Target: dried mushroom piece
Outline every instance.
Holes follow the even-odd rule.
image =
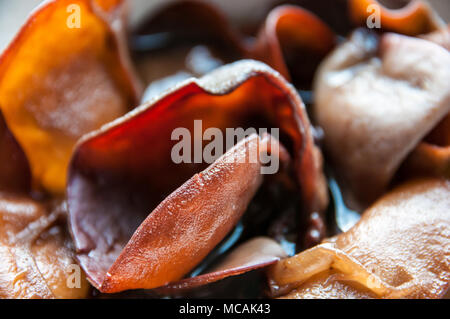
[[[26,154],[30,163],[34,185],[41,186],[54,193],[63,193],[65,189],[67,168],[74,145],[79,137],[124,114],[138,102],[137,83],[129,69],[130,65],[124,43],[119,14],[123,5],[120,1],[68,0],[54,0],[45,2],[33,12],[14,40],[0,57],[0,104],[7,124]]]
[[[374,22],[373,15],[379,12],[379,16],[380,27],[385,31],[390,31],[407,35],[414,36],[434,31],[444,26],[444,22],[430,6],[427,2],[420,0],[411,0],[406,3],[401,1],[399,7],[399,1],[355,0],[349,0],[349,15],[354,24],[360,26],[365,26],[369,20]],[[386,3],[394,7],[393,8],[382,5]]]
[[[410,182],[397,188],[383,197],[364,213],[361,220],[350,230],[331,239],[327,242],[293,257],[280,261],[269,270],[272,288],[275,294],[284,298],[442,298],[450,286],[450,256],[448,248],[450,244],[450,181],[442,179],[425,179]]]
[[[284,5],[273,9],[269,14],[260,32],[254,45],[248,49],[248,56],[265,62],[278,71],[288,80],[292,80],[296,87],[309,88],[314,73],[320,62],[334,47],[336,43],[336,36],[332,30],[321,20],[314,14],[300,7],[296,6]]]
[[[134,288],[154,288],[180,279],[216,245],[239,219],[261,183],[260,164],[223,165],[220,160],[207,169],[201,160],[176,164],[172,156],[173,147],[178,143],[172,137],[176,128],[186,128],[195,148],[202,145],[202,130],[195,127],[195,120],[202,120],[203,129],[218,128],[224,133],[229,128],[280,129],[280,140],[287,149],[293,160],[293,179],[302,187],[298,194],[302,201],[304,213],[298,212],[302,216],[323,212],[327,204],[326,188],[321,168],[321,155],[314,143],[309,122],[302,103],[296,92],[279,74],[263,64],[255,61],[242,61],[221,68],[200,79],[187,80],[154,101],[137,109],[124,117],[83,138],[78,145],[71,163],[70,178],[67,191],[71,225],[80,262],[92,283],[102,291],[110,292]],[[313,234],[313,241],[320,240],[324,229],[316,230],[313,224],[303,235]],[[248,143],[259,145],[261,138],[253,137]],[[228,156],[234,157],[235,149]]]
[[[256,59],[268,64],[297,86],[309,88],[314,72],[322,58],[334,48],[336,41],[336,37],[333,31],[313,13],[299,6],[285,5],[274,8],[269,14],[254,41],[245,36],[233,27],[217,8],[205,2],[191,1],[180,1],[163,7],[147,18],[146,23],[139,27],[135,33],[136,38],[135,47],[138,51],[154,49],[153,55],[149,54],[148,57],[156,57],[156,60],[144,58],[142,64],[146,70],[144,77],[154,79],[156,73],[161,73],[167,76],[168,69],[173,73],[183,70],[198,75],[202,75],[189,65],[189,51],[185,49],[200,43],[211,48],[221,63],[242,58]],[[155,50],[165,46],[169,48],[162,53]],[[208,61],[205,59],[198,64],[208,65]]]
[[[384,192],[401,164],[425,137],[448,115],[450,108],[450,53],[434,43],[421,39],[386,33],[379,38],[365,31],[358,30],[323,62],[315,79],[315,90],[316,102],[314,108],[314,114],[318,124],[322,127],[325,133],[325,149],[342,186],[346,203],[354,209],[363,210]]]
[[[141,224],[106,274],[99,288],[103,292],[113,293],[125,290],[143,288],[149,289],[158,287],[180,279],[197,265],[226,235],[238,222],[262,182],[261,168],[263,164],[259,160],[253,164],[248,158],[257,152],[263,152],[268,140],[253,135],[239,143],[205,170],[195,175],[165,199]],[[81,263],[86,258],[81,258]]]
[[[69,237],[65,230],[65,225],[60,222],[62,215],[61,208],[54,205],[44,205],[26,197],[1,193],[0,198],[0,298],[71,298],[85,298],[90,288],[84,274],[81,270],[76,274],[76,268],[71,268],[75,263],[74,254]]]

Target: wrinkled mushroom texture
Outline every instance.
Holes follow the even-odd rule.
[[[347,204],[360,210],[375,200],[386,188],[400,165],[408,155],[430,131],[440,123],[450,110],[450,55],[448,51],[430,41],[393,34],[385,34],[379,39],[363,31],[356,31],[349,40],[336,49],[322,64],[315,80],[315,89],[316,103],[314,109],[315,118],[325,133],[325,147],[335,171],[340,178]]]
[[[73,267],[76,263],[70,240],[63,226],[58,220],[61,213],[56,207],[52,209],[23,196],[7,195],[3,192],[0,196],[0,298],[46,298],[82,298],[87,296],[89,285],[82,271],[78,271],[80,278],[70,277],[76,273]]]
[[[433,31],[445,25],[443,21],[425,1],[419,0],[401,1],[385,0],[381,1],[373,0],[349,0],[349,13],[353,23],[359,26],[366,26],[368,21],[375,22],[375,14],[380,13],[379,20],[381,28],[386,31],[390,31],[402,34],[413,36]],[[398,2],[400,2],[400,7]]]
[[[327,195],[321,168],[321,154],[314,145],[310,127],[302,102],[291,86],[278,74],[264,64],[253,61],[242,61],[221,68],[200,79],[187,80],[161,97],[82,139],[77,147],[71,164],[68,197],[71,225],[80,261],[94,285],[108,291],[139,287],[152,288],[179,279],[201,260],[226,234],[244,211],[257,188],[261,177],[255,165],[230,166],[237,171],[232,174],[226,166],[216,163],[207,169],[207,173],[196,174],[206,168],[205,164],[175,163],[171,157],[172,148],[178,141],[170,138],[175,128],[187,128],[193,138],[200,138],[194,132],[194,120],[202,120],[203,129],[214,127],[225,132],[225,128],[269,128],[280,128],[280,140],[290,153],[295,171],[294,178],[302,186],[300,195],[306,213],[320,212],[326,207]],[[171,229],[161,223],[172,214],[176,225],[188,210],[195,212],[183,226]],[[189,246],[194,250],[207,244],[200,254],[174,256],[176,247]],[[141,234],[153,235],[152,249],[143,248],[146,240]],[[198,227],[210,234],[185,236]],[[120,262],[115,261],[134,233],[133,242],[122,254]],[[106,277],[109,286],[102,286],[107,270],[115,276]],[[177,188],[188,180],[192,188]],[[228,208],[219,214],[214,212],[223,205]],[[157,233],[149,231],[160,225],[163,229]],[[230,215],[229,208],[232,203],[237,211]],[[222,214],[233,217],[233,223],[228,217],[221,219]],[[162,249],[153,249],[158,241]],[[157,268],[158,263],[170,265]],[[185,199],[192,197],[196,198],[195,202]],[[140,224],[142,229],[135,233]]]
[[[449,288],[450,266],[450,181],[442,179],[425,179],[407,183],[397,188],[383,197],[364,213],[361,220],[347,232],[339,235],[325,243],[291,258],[280,261],[270,270],[270,278],[275,292],[286,298],[442,298]]]
[[[100,6],[89,0],[55,0],[46,2],[36,9],[11,44],[0,57],[0,104],[8,126],[24,150],[29,160],[35,184],[56,193],[64,192],[66,177],[66,171],[73,147],[80,136],[126,113],[136,102],[136,92],[129,72],[125,68],[127,63],[118,39],[102,16],[107,16],[107,12],[101,12]],[[79,11],[68,11],[69,6],[78,6],[81,20],[80,28],[74,27],[73,15]],[[107,1],[102,1],[106,7],[112,10]]]

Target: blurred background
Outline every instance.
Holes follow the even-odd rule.
[[[6,47],[25,20],[27,16],[36,6],[40,4],[44,0],[0,0],[0,53]],[[236,23],[247,20],[261,20],[263,16],[267,13],[270,7],[283,1],[277,0],[205,0],[216,4]],[[129,0],[131,5],[130,12],[130,23],[134,25],[138,24],[140,20],[152,10],[163,4],[178,1],[176,0]],[[450,0],[428,0],[440,15],[448,23],[450,20]],[[319,1],[331,1],[329,0],[316,0]]]

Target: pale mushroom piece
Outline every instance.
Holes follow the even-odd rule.
[[[325,150],[342,187],[346,202],[351,208],[362,211],[385,191],[397,170],[406,157],[435,126],[450,112],[450,53],[440,46],[429,41],[390,33],[383,34],[380,38],[366,31],[357,30],[323,62],[316,76],[314,85],[316,101],[314,112],[317,122],[325,132]]]
[[[421,179],[404,184],[383,197],[364,213],[362,218],[352,229],[333,238],[322,244],[295,256],[278,262],[269,272],[273,294],[286,298],[306,299],[313,298],[441,298],[447,293],[450,283],[450,181],[442,179]]]

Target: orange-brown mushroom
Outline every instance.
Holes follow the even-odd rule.
[[[333,49],[336,43],[336,36],[330,28],[314,14],[298,6],[284,5],[276,8],[270,12],[262,28],[254,45],[248,49],[248,56],[265,62],[278,71],[287,79],[293,82],[297,86],[309,87],[312,77],[321,60]]]
[[[27,298],[51,298],[66,299],[83,298],[87,297],[90,287],[82,270],[77,266],[72,245],[65,227],[63,205],[55,203],[39,203],[26,196],[0,193],[0,298]]]
[[[0,298],[86,298],[90,286],[83,272],[76,263],[72,242],[66,228],[66,213],[64,203],[60,200],[51,201],[47,200],[38,201],[33,199],[30,195],[31,176],[28,161],[23,151],[9,130],[0,111]]]
[[[103,292],[115,292],[128,289],[155,288],[181,279],[217,245],[239,220],[262,181],[259,168],[262,164],[226,164],[226,158],[241,158],[240,151],[245,144],[255,147],[263,142],[265,138],[254,136],[236,146],[205,170],[205,162],[175,163],[172,157],[172,150],[176,143],[171,136],[176,128],[185,128],[195,137],[192,143],[202,145],[202,131],[195,133],[195,120],[202,120],[203,129],[217,128],[224,132],[229,128],[280,129],[280,139],[292,158],[294,171],[291,176],[295,184],[301,185],[301,191],[297,191],[304,213],[298,212],[302,216],[323,212],[327,204],[327,195],[321,165],[321,155],[313,140],[311,128],[302,103],[296,92],[279,74],[263,64],[255,61],[242,61],[219,69],[200,79],[187,80],[159,98],[95,132],[84,137],[78,145],[71,163],[71,172],[68,187],[68,198],[71,226],[80,262],[92,283]],[[307,227],[302,236],[307,238],[309,243],[319,240],[325,230],[314,225]]]
[[[381,28],[386,31],[390,31],[407,35],[414,36],[434,31],[442,27],[445,23],[440,18],[425,1],[417,0],[412,0],[402,8],[391,9],[386,7],[376,0],[349,0],[349,12],[354,24],[358,26],[365,26],[371,15],[379,13]]]
[[[197,265],[232,229],[238,222],[262,182],[261,168],[262,164],[259,160],[253,163],[246,158],[266,147],[267,140],[253,135],[238,144],[201,173],[195,175],[165,199],[141,224],[106,274],[99,289],[104,292],[116,292],[130,289],[145,288],[155,288],[180,279]],[[245,263],[240,259],[242,268]]]
[[[176,45],[177,41],[186,46],[186,41],[191,40],[195,43],[207,44],[220,53],[219,57],[226,62],[231,59],[242,57],[259,60],[268,64],[297,86],[308,89],[314,73],[321,59],[334,48],[336,41],[336,35],[321,19],[311,12],[299,6],[289,5],[278,6],[269,13],[255,40],[250,41],[229,24],[227,19],[213,6],[207,3],[194,1],[180,1],[161,8],[148,17],[147,23],[140,26],[136,32],[137,37],[142,38],[141,49],[145,50],[146,42],[150,49],[154,43],[149,39],[162,37],[165,42]],[[185,64],[186,55],[182,49],[168,51],[170,55],[164,54],[155,62],[150,54],[143,60],[143,64],[151,75],[155,73],[150,67],[159,69],[164,68],[163,73],[168,69],[175,72],[180,70],[172,70]]]
[[[56,193],[64,193],[67,167],[75,143],[80,136],[124,114],[137,104],[138,94],[137,82],[132,75],[126,51],[123,46],[123,31],[120,27],[122,1],[66,0],[55,0],[45,2],[33,12],[14,40],[0,57],[0,105],[9,128],[25,152],[30,163],[34,185]]]

